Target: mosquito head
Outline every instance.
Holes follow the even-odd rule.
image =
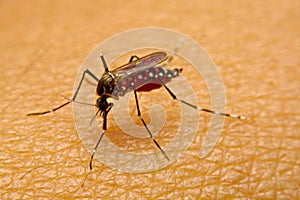
[[[112,106],[112,103],[110,103],[107,101],[107,97],[108,99],[109,97],[105,95],[102,96],[97,99],[97,107],[99,108],[100,114],[107,113],[108,113]]]

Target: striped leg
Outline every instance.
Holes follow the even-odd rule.
[[[165,157],[169,162],[170,159],[169,158],[160,146],[152,134],[144,120],[141,115],[140,109],[139,106],[137,94],[135,89],[134,91],[135,98],[136,104],[136,106],[138,114],[139,117],[147,131],[149,135],[155,144]]]
[[[248,118],[245,116],[244,116],[233,114],[224,113],[216,111],[211,110],[204,108],[199,107],[191,104],[183,100],[178,98],[162,81],[160,81],[161,83],[168,92],[172,97],[173,99],[178,101],[191,107],[200,111],[202,111],[218,115],[222,115],[223,116],[235,118],[245,120]]]
[[[98,82],[99,80],[90,70],[86,69],[83,74],[81,78],[80,82],[75,92],[74,96],[70,100],[63,104],[50,110],[42,112],[30,113],[27,114],[27,116],[38,115],[42,115],[47,114],[53,112],[54,112],[67,105],[72,102],[76,102],[76,101],[75,101],[82,84],[85,76],[87,74],[91,77]],[[78,103],[85,104],[87,104],[88,103],[77,102]],[[90,105],[89,103],[88,105]]]

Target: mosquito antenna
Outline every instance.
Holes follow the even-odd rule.
[[[93,117],[90,122],[90,126],[91,125],[93,121],[94,121],[96,117],[99,113],[101,110],[99,109]]]
[[[102,62],[105,70],[107,72],[109,72],[109,70],[106,62],[102,53],[101,52],[100,57]]]

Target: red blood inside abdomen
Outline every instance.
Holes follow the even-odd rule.
[[[145,85],[144,85],[137,89],[138,92],[148,92],[152,90],[160,88],[162,85],[157,83],[150,83]]]

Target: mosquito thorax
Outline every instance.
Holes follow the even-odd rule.
[[[105,72],[102,76],[99,82],[98,83],[97,90],[97,94],[100,96],[107,95],[111,96],[112,93],[116,84],[115,78],[113,74],[110,72]]]

